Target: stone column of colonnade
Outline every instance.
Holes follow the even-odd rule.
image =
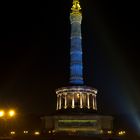
[[[90,104],[89,95],[91,94],[87,93],[87,108],[90,109]]]
[[[72,97],[68,99],[67,95],[68,97],[68,94],[66,93],[62,93],[64,94],[58,94],[57,97],[57,110],[59,110],[63,108],[66,109],[69,107],[73,108],[73,109],[77,107],[77,108],[83,108],[87,107],[85,108],[97,110],[96,95],[94,94],[87,93],[86,96],[86,101],[84,105],[84,100],[83,95],[82,93],[78,93],[79,94],[79,98],[76,98],[75,100],[76,95],[75,97],[75,94],[77,95],[77,93],[72,93],[71,96]],[[78,107],[75,105],[77,99],[79,104],[79,105]],[[63,103],[62,99],[63,97],[64,101]],[[70,103],[69,105],[68,107],[68,103]]]
[[[62,94],[60,94],[58,100],[59,98],[59,109],[61,109],[62,105]]]
[[[66,110],[67,106],[67,93],[64,93],[64,107]]]
[[[75,108],[75,103],[74,92],[72,95],[72,108]]]
[[[80,108],[83,108],[83,103],[82,94],[80,92]]]
[[[56,110],[60,109],[59,108],[59,95],[57,93],[57,106]]]

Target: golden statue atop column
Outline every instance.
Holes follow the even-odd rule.
[[[72,11],[72,13],[76,13],[79,12],[80,13],[81,8],[79,0],[73,0],[73,5],[71,9]]]

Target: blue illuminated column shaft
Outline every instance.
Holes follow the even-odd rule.
[[[76,11],[75,11],[70,14],[71,30],[71,40],[70,57],[70,83],[76,85],[80,85],[84,83],[83,80],[83,71],[82,54],[82,43],[81,28],[82,14],[78,11],[80,10]]]

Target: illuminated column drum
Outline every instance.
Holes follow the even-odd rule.
[[[81,27],[82,15],[80,11],[81,9],[80,5],[78,0],[74,0],[73,3],[73,5],[71,9],[72,11],[70,15],[71,29],[71,40],[70,57],[70,83],[74,85],[80,85],[84,83],[83,80],[83,72],[82,55],[82,44]]]
[[[59,104],[59,107],[57,107],[57,110],[66,109],[81,109],[85,108],[88,109],[97,110],[96,98],[97,90],[93,88],[85,86],[71,86],[69,87],[63,87],[56,90],[57,97],[59,97],[58,101],[57,99],[57,104]],[[62,101],[63,98],[64,104]]]

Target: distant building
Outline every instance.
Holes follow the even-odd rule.
[[[73,0],[73,4],[71,10],[70,16],[71,28],[71,35],[70,40],[71,38],[70,59],[70,86],[64,87],[62,87],[56,90],[57,100],[56,113],[55,115],[47,116],[43,117],[45,128],[46,129],[48,133],[60,133],[74,135],[89,135],[89,134],[93,135],[107,133],[108,131],[111,132],[113,128],[113,118],[112,116],[108,116],[100,115],[97,113],[97,103],[96,99],[97,93],[97,89],[87,86],[84,85],[83,74],[82,48],[82,43],[81,26],[82,18],[81,7],[79,1],[80,0]]]

